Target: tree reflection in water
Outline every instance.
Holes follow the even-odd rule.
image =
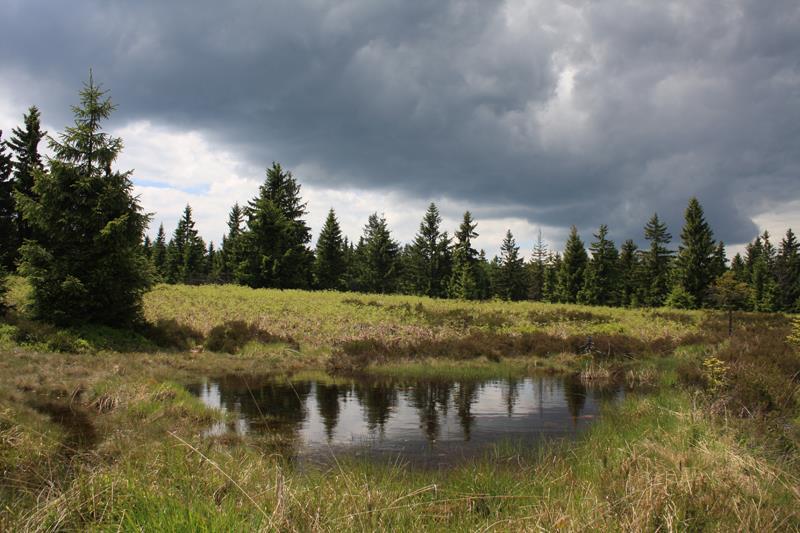
[[[313,455],[314,450],[344,450],[367,446],[372,454],[396,454],[412,462],[429,460],[446,461],[448,457],[475,453],[502,438],[534,444],[546,436],[572,436],[599,413],[600,402],[617,398],[621,392],[615,389],[589,390],[579,379],[548,376],[538,376],[533,378],[472,381],[424,380],[399,382],[388,379],[367,378],[330,381],[273,381],[255,378],[225,377],[188,387],[209,405],[222,408],[234,414],[235,423],[230,427],[222,426],[221,432],[234,429],[241,433],[267,436],[267,442],[277,442],[287,455],[307,453]]]

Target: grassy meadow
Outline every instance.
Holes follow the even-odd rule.
[[[0,327],[0,530],[320,530],[440,530],[783,531],[800,529],[800,348],[792,340],[793,318],[778,314],[737,314],[733,337],[727,336],[727,317],[716,312],[605,308],[534,303],[464,302],[415,297],[250,289],[237,286],[158,286],[145,296],[145,325],[133,333],[98,327],[60,329],[30,320],[26,315],[27,284],[14,277],[10,300],[14,307]],[[577,374],[587,381],[623,384],[626,399],[604,407],[603,417],[574,442],[559,442],[533,450],[510,444],[495,446],[483,459],[447,470],[422,470],[342,456],[334,465],[298,469],[284,459],[264,436],[203,436],[204,429],[225,414],[208,408],[183,388],[200,377],[226,374],[329,375],[338,380],[359,372],[402,378],[439,375],[458,379],[530,375],[538,372]]]

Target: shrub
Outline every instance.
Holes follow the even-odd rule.
[[[680,285],[676,285],[669,294],[665,303],[666,306],[678,309],[692,309],[696,307],[696,302],[694,296],[687,291]]]

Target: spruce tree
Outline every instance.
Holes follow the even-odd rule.
[[[549,254],[545,267],[545,276],[543,286],[543,300],[554,303],[559,301],[559,289],[558,280],[561,269],[561,255],[557,252],[554,254]]]
[[[619,296],[618,264],[619,254],[613,241],[608,239],[608,225],[601,224],[598,234],[594,235],[595,239],[590,246],[592,257],[587,266],[583,286],[578,294],[578,301],[585,304],[610,306],[619,304]]]
[[[149,236],[145,235],[144,240],[142,245],[143,249],[143,253],[146,259],[151,260],[152,250],[152,243]]]
[[[723,275],[728,270],[727,263],[727,258],[724,243],[720,240],[714,250],[712,262],[712,272],[713,280]]]
[[[707,300],[709,289],[714,278],[714,260],[715,244],[712,231],[704,217],[703,209],[698,200],[692,197],[685,212],[685,223],[681,233],[681,240],[676,261],[676,279],[678,284],[685,292],[691,296],[696,307],[703,307]]]
[[[161,281],[165,280],[167,276],[166,269],[167,247],[166,238],[163,223],[160,224],[156,239],[153,244],[153,249],[151,253],[151,262],[155,272]]]
[[[731,270],[736,280],[740,282],[748,282],[749,278],[746,265],[740,253],[737,253],[732,261],[731,266]]]
[[[12,163],[10,154],[6,152],[5,143],[2,139],[2,133],[0,129],[0,269],[12,269],[15,260],[18,246],[16,216],[16,204],[13,196]]]
[[[284,171],[278,163],[273,162],[272,168],[267,169],[265,183],[259,188],[259,195],[250,202],[246,208],[247,226],[242,243],[243,262],[237,270],[237,279],[253,287],[294,288],[308,288],[312,280],[313,255],[308,246],[311,236],[310,229],[303,218],[306,214],[306,205],[300,197],[300,186],[290,172]]]
[[[528,291],[527,298],[538,301],[545,299],[544,292],[546,272],[546,265],[549,255],[547,246],[542,237],[542,232],[539,228],[536,241],[533,248],[531,259],[527,266],[528,278]]]
[[[584,284],[585,272],[588,261],[588,256],[583,243],[577,232],[577,228],[573,225],[570,230],[570,234],[566,242],[558,277],[558,300],[565,303],[576,303],[578,293]]]
[[[102,131],[102,121],[109,117],[115,107],[91,76],[80,94],[80,104],[73,107],[76,122],[49,143],[53,156],[48,162],[48,170],[33,168],[34,183],[30,195],[19,191],[16,198],[25,221],[32,229],[33,238],[21,247],[23,273],[27,275],[33,290],[33,308],[37,316],[58,323],[97,322],[118,325],[130,324],[141,316],[143,292],[151,285],[150,268],[142,253],[142,237],[148,221],[132,191],[130,172],[113,171],[112,166],[122,148],[122,141]]]
[[[643,304],[654,307],[662,306],[670,289],[670,269],[674,253],[667,247],[673,238],[667,230],[667,226],[659,218],[655,212],[644,228],[645,237],[650,243],[649,248],[642,253],[642,275],[644,283],[643,292]]]
[[[753,264],[750,284],[752,289],[752,307],[754,311],[770,312],[776,310],[776,302],[778,299],[777,288],[777,284],[771,268],[767,253],[761,253]]]
[[[494,297],[492,282],[494,264],[488,260],[485,250],[481,249],[478,254],[476,266],[477,295],[476,298],[481,299],[486,299]]]
[[[23,117],[24,128],[14,128],[8,144],[15,156],[14,171],[14,189],[19,194],[32,197],[34,182],[34,172],[43,169],[42,160],[39,150],[40,143],[46,137],[46,132],[41,130],[40,113],[36,106],[32,106]],[[17,233],[20,245],[27,239],[32,238],[31,228],[18,208],[16,215]]]
[[[775,265],[775,269],[777,289],[777,297],[776,304],[779,310],[787,312],[795,312],[799,310],[797,306],[800,301],[800,244],[792,230],[788,229],[785,236],[781,242]]]
[[[618,264],[620,305],[627,307],[635,307],[641,304],[641,286],[642,268],[637,246],[632,239],[628,239],[623,244],[620,250]]]
[[[527,288],[524,264],[523,260],[519,255],[519,249],[509,228],[501,245],[501,253],[497,270],[495,288],[494,294],[502,299],[516,301],[524,299],[527,293]]]
[[[191,206],[187,204],[170,241],[167,251],[166,266],[166,280],[170,283],[197,283],[205,279],[205,265],[206,246],[195,227],[195,223],[193,219]]]
[[[227,224],[228,228],[228,232],[223,238],[221,251],[222,271],[222,277],[227,281],[234,278],[242,260],[243,254],[243,241],[242,237],[244,230],[243,226],[244,222],[244,210],[236,202],[230,211]]]
[[[478,259],[478,253],[472,246],[472,240],[477,238],[478,234],[475,230],[478,224],[473,221],[470,211],[465,211],[461,225],[455,235],[455,243],[453,249],[452,270],[448,288],[448,297],[463,299],[481,299],[481,288],[479,284]]]
[[[315,286],[320,289],[331,290],[343,290],[345,286],[345,249],[341,229],[334,210],[331,208],[318,238],[316,246],[314,269]]]
[[[440,230],[442,219],[436,204],[431,203],[426,212],[413,242],[409,247],[408,268],[408,274],[411,288],[414,293],[433,297],[440,297],[445,296],[451,268],[450,245],[450,239],[447,233]]]
[[[753,280],[753,274],[756,263],[761,257],[763,253],[763,248],[760,236],[757,236],[755,240],[747,245],[745,249],[745,269],[746,279],[748,283],[752,284]]]
[[[362,257],[361,285],[366,292],[389,293],[394,292],[397,288],[400,273],[399,266],[400,247],[398,243],[392,239],[385,218],[374,213],[369,218],[364,230],[363,241],[361,253]]]

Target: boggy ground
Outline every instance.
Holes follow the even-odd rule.
[[[181,530],[590,530],[800,530],[800,453],[800,354],[791,341],[792,323],[785,315],[740,315],[733,338],[727,339],[726,320],[714,313],[615,309],[523,303],[468,303],[410,297],[253,290],[239,287],[160,286],[146,296],[146,326],[133,333],[95,327],[67,330],[31,322],[25,314],[26,284],[17,278],[11,295],[16,307],[0,329],[0,530],[78,529]],[[182,387],[203,375],[317,372],[365,372],[412,377],[436,374],[455,378],[522,375],[543,371],[576,373],[586,380],[623,382],[630,392],[621,403],[606,406],[603,418],[577,441],[534,450],[500,444],[483,459],[448,471],[422,471],[342,457],[334,466],[297,469],[278,455],[279,444],[264,437],[202,437],[203,430],[223,415],[205,407]]]

